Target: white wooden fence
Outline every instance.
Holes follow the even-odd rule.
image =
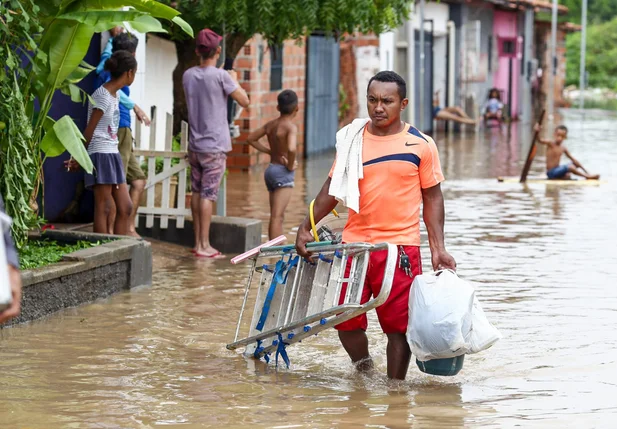
[[[136,122],[135,133],[136,147],[133,154],[140,160],[140,165],[143,159],[147,159],[147,181],[145,189],[146,195],[146,207],[138,207],[137,224],[141,215],[146,217],[146,228],[152,228],[154,224],[154,216],[160,217],[160,228],[164,229],[168,228],[169,217],[176,218],[176,228],[184,228],[185,217],[191,215],[191,209],[185,205],[187,182],[191,178],[187,176],[188,161],[187,157],[188,141],[188,125],[184,120],[181,125],[180,151],[173,151],[172,145],[173,139],[173,116],[167,112],[166,117],[165,140],[164,150],[156,150],[156,123],[157,119],[156,108],[153,106],[148,149],[143,149],[142,140],[141,123]],[[217,215],[226,216],[226,176],[224,176],[220,186],[219,195],[217,203]],[[172,194],[172,177],[177,177],[177,204],[171,200]],[[156,157],[163,158],[163,172],[156,173]],[[158,205],[155,197],[157,184],[161,184],[161,197]],[[178,159],[178,163],[172,167],[172,159]]]

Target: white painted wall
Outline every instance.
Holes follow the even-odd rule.
[[[135,80],[131,87],[131,99],[150,116],[151,106],[156,105],[157,110],[156,149],[164,150],[164,145],[166,118],[166,112],[173,113],[173,86],[172,73],[177,64],[175,45],[171,42],[150,34],[148,35],[136,32],[127,25],[125,25],[128,31],[135,35],[139,41],[136,56],[138,68]],[[142,127],[142,148],[149,148],[150,131],[148,127]],[[101,52],[109,39],[109,32],[101,34]],[[134,128],[136,123],[134,114],[132,114],[132,122]]]
[[[394,71],[395,40],[395,32],[391,31],[379,35],[379,51],[380,69],[381,71],[385,70]]]
[[[439,92],[439,100],[442,107],[446,106],[447,102],[446,98],[447,78],[447,36],[441,36],[439,37],[435,37],[433,46],[434,54],[434,61],[433,80],[434,90]]]
[[[357,102],[358,102],[358,117],[368,117],[368,112],[366,104],[367,88],[369,80],[377,73],[380,71],[381,66],[381,62],[379,50],[376,46],[364,46],[355,48],[356,66]]]
[[[147,35],[144,85],[145,91],[143,95],[143,105],[140,105],[144,111],[149,114],[152,106],[157,106],[156,143],[156,147],[159,151],[164,149],[164,145],[166,122],[166,113],[173,114],[173,71],[177,64],[176,48],[173,42],[149,34]],[[143,137],[142,145],[148,145],[149,139],[149,131],[147,127],[142,127],[143,133]]]
[[[434,26],[435,36],[447,35],[447,22],[449,18],[449,8],[448,4],[432,2],[426,3],[424,11],[425,19],[434,19]],[[420,16],[419,5],[416,5],[414,12],[411,16],[412,21],[415,29],[420,29]],[[429,30],[430,26],[427,23],[425,29]]]

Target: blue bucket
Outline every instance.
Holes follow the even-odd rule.
[[[455,357],[451,358],[430,360],[423,362],[416,359],[416,363],[419,369],[424,373],[441,376],[453,376],[458,374],[463,367],[464,357],[465,355]]]

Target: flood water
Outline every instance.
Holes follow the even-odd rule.
[[[497,183],[496,175],[518,175],[529,144],[530,130],[513,129],[510,137],[498,129],[449,137],[436,134],[447,182],[443,184],[447,210],[446,245],[457,260],[460,274],[473,281],[489,318],[505,337],[488,351],[467,357],[462,371],[457,377],[443,378],[424,375],[412,364],[406,382],[389,383],[385,376],[385,342],[373,314],[369,319],[369,336],[378,371],[368,376],[356,374],[332,331],[288,348],[292,369],[277,369],[225,349],[233,337],[248,265],[232,266],[226,261],[196,261],[185,248],[154,243],[154,284],[87,305],[55,314],[45,319],[0,331],[0,427],[7,428],[148,428],[153,427],[394,428],[615,427],[617,419],[617,265],[615,261],[617,195],[616,191],[617,137],[616,114],[586,112],[584,125],[577,111],[564,111],[564,121],[570,128],[568,148],[591,171],[600,173],[609,183],[596,186]],[[230,176],[228,214],[268,220],[268,197],[259,172]],[[298,174],[296,192],[284,227],[290,233],[306,213],[306,204],[319,189],[331,164],[331,155],[310,161]],[[543,150],[533,167],[533,174],[543,173]],[[424,268],[429,268],[429,251],[423,247]]]

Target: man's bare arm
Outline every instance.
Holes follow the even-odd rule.
[[[249,107],[250,102],[248,96],[246,92],[242,87],[237,87],[239,88],[234,91],[229,95],[242,107],[245,108]]]
[[[572,156],[568,150],[569,149],[564,148],[564,152],[567,157],[572,161],[575,166],[581,169],[586,172],[588,172],[587,171],[578,160],[577,160]]]
[[[534,126],[534,130],[537,134],[538,132],[538,140],[537,138],[538,143],[546,145],[549,145],[553,143],[551,140],[549,140],[543,139],[539,137],[539,133],[541,132],[541,127],[539,123],[536,123]]]
[[[444,230],[445,212],[443,195],[439,184],[422,190],[423,202],[423,216],[424,222],[427,228],[431,252],[433,269],[435,270],[447,268],[456,269],[456,263],[454,259],[445,249],[444,236]]]
[[[314,220],[316,224],[335,208],[337,204],[337,200],[333,196],[329,195],[329,189],[331,180],[329,176],[315,199],[313,210],[314,214]],[[299,227],[296,240],[296,249],[299,255],[303,257],[309,257],[310,255],[306,248],[307,243],[314,241],[314,238],[311,232],[311,225],[309,216],[307,216]]]

